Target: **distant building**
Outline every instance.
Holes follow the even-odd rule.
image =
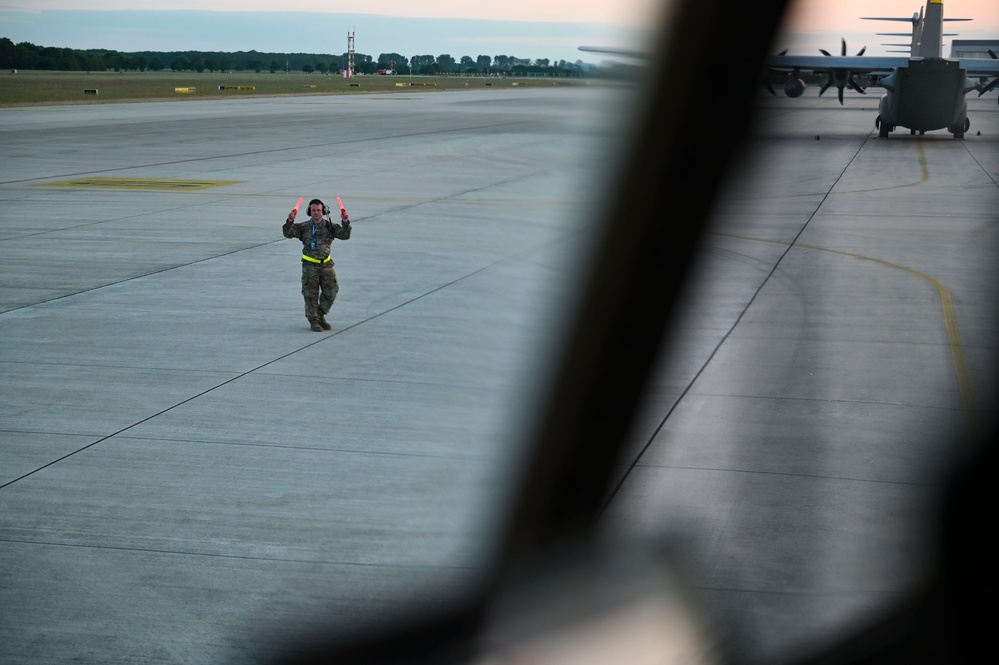
[[[999,56],[999,40],[960,40],[954,39],[951,44],[951,58],[983,58],[987,59],[991,57],[987,51],[990,49]]]

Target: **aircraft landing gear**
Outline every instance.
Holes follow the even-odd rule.
[[[879,138],[888,138],[890,131],[890,125],[882,120],[880,114],[875,121],[875,125],[879,132]]]
[[[966,117],[964,121],[963,125],[950,129],[955,139],[963,139],[965,132],[967,132],[970,127],[970,119]]]

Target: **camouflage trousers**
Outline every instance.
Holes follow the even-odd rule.
[[[303,262],[302,269],[302,291],[305,307],[305,316],[311,323],[317,320],[321,314],[325,316],[330,310],[339,290],[337,278],[331,262],[321,265]]]

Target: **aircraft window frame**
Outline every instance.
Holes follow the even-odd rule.
[[[292,662],[469,662],[477,657],[478,640],[489,619],[490,608],[520,573],[561,553],[587,549],[614,479],[614,463],[626,441],[645,386],[665,343],[664,334],[675,313],[686,276],[710,217],[713,202],[752,125],[753,101],[761,84],[760,74],[789,1],[774,0],[746,3],[733,0],[683,0],[662,20],[675,28],[662,42],[667,48],[651,60],[646,95],[626,151],[628,156],[602,214],[612,211],[617,222],[596,245],[600,247],[582,287],[583,293],[551,385],[547,403],[528,440],[529,457],[494,567],[482,585],[439,616],[425,617],[343,645],[309,643]],[[948,562],[969,561],[980,567],[982,555],[968,554],[967,518],[953,524],[940,578],[902,603],[898,611],[865,633],[803,663],[887,662],[901,654],[917,654],[929,642],[940,654],[985,621],[970,619],[980,606],[962,585],[971,572],[945,568]],[[987,462],[961,474],[948,502],[949,514],[959,513],[983,498],[981,482],[994,462],[994,447]],[[951,625],[954,597],[968,602],[959,617],[971,621],[971,628]],[[936,643],[927,633],[946,624]],[[614,297],[610,297],[603,285],[614,280]],[[725,103],[705,101],[705,90]],[[710,81],[724,81],[724,89]]]

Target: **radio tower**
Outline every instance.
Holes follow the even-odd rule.
[[[350,31],[348,35],[347,68],[344,72],[344,78],[352,78],[355,73],[355,61],[354,38],[354,31]]]

